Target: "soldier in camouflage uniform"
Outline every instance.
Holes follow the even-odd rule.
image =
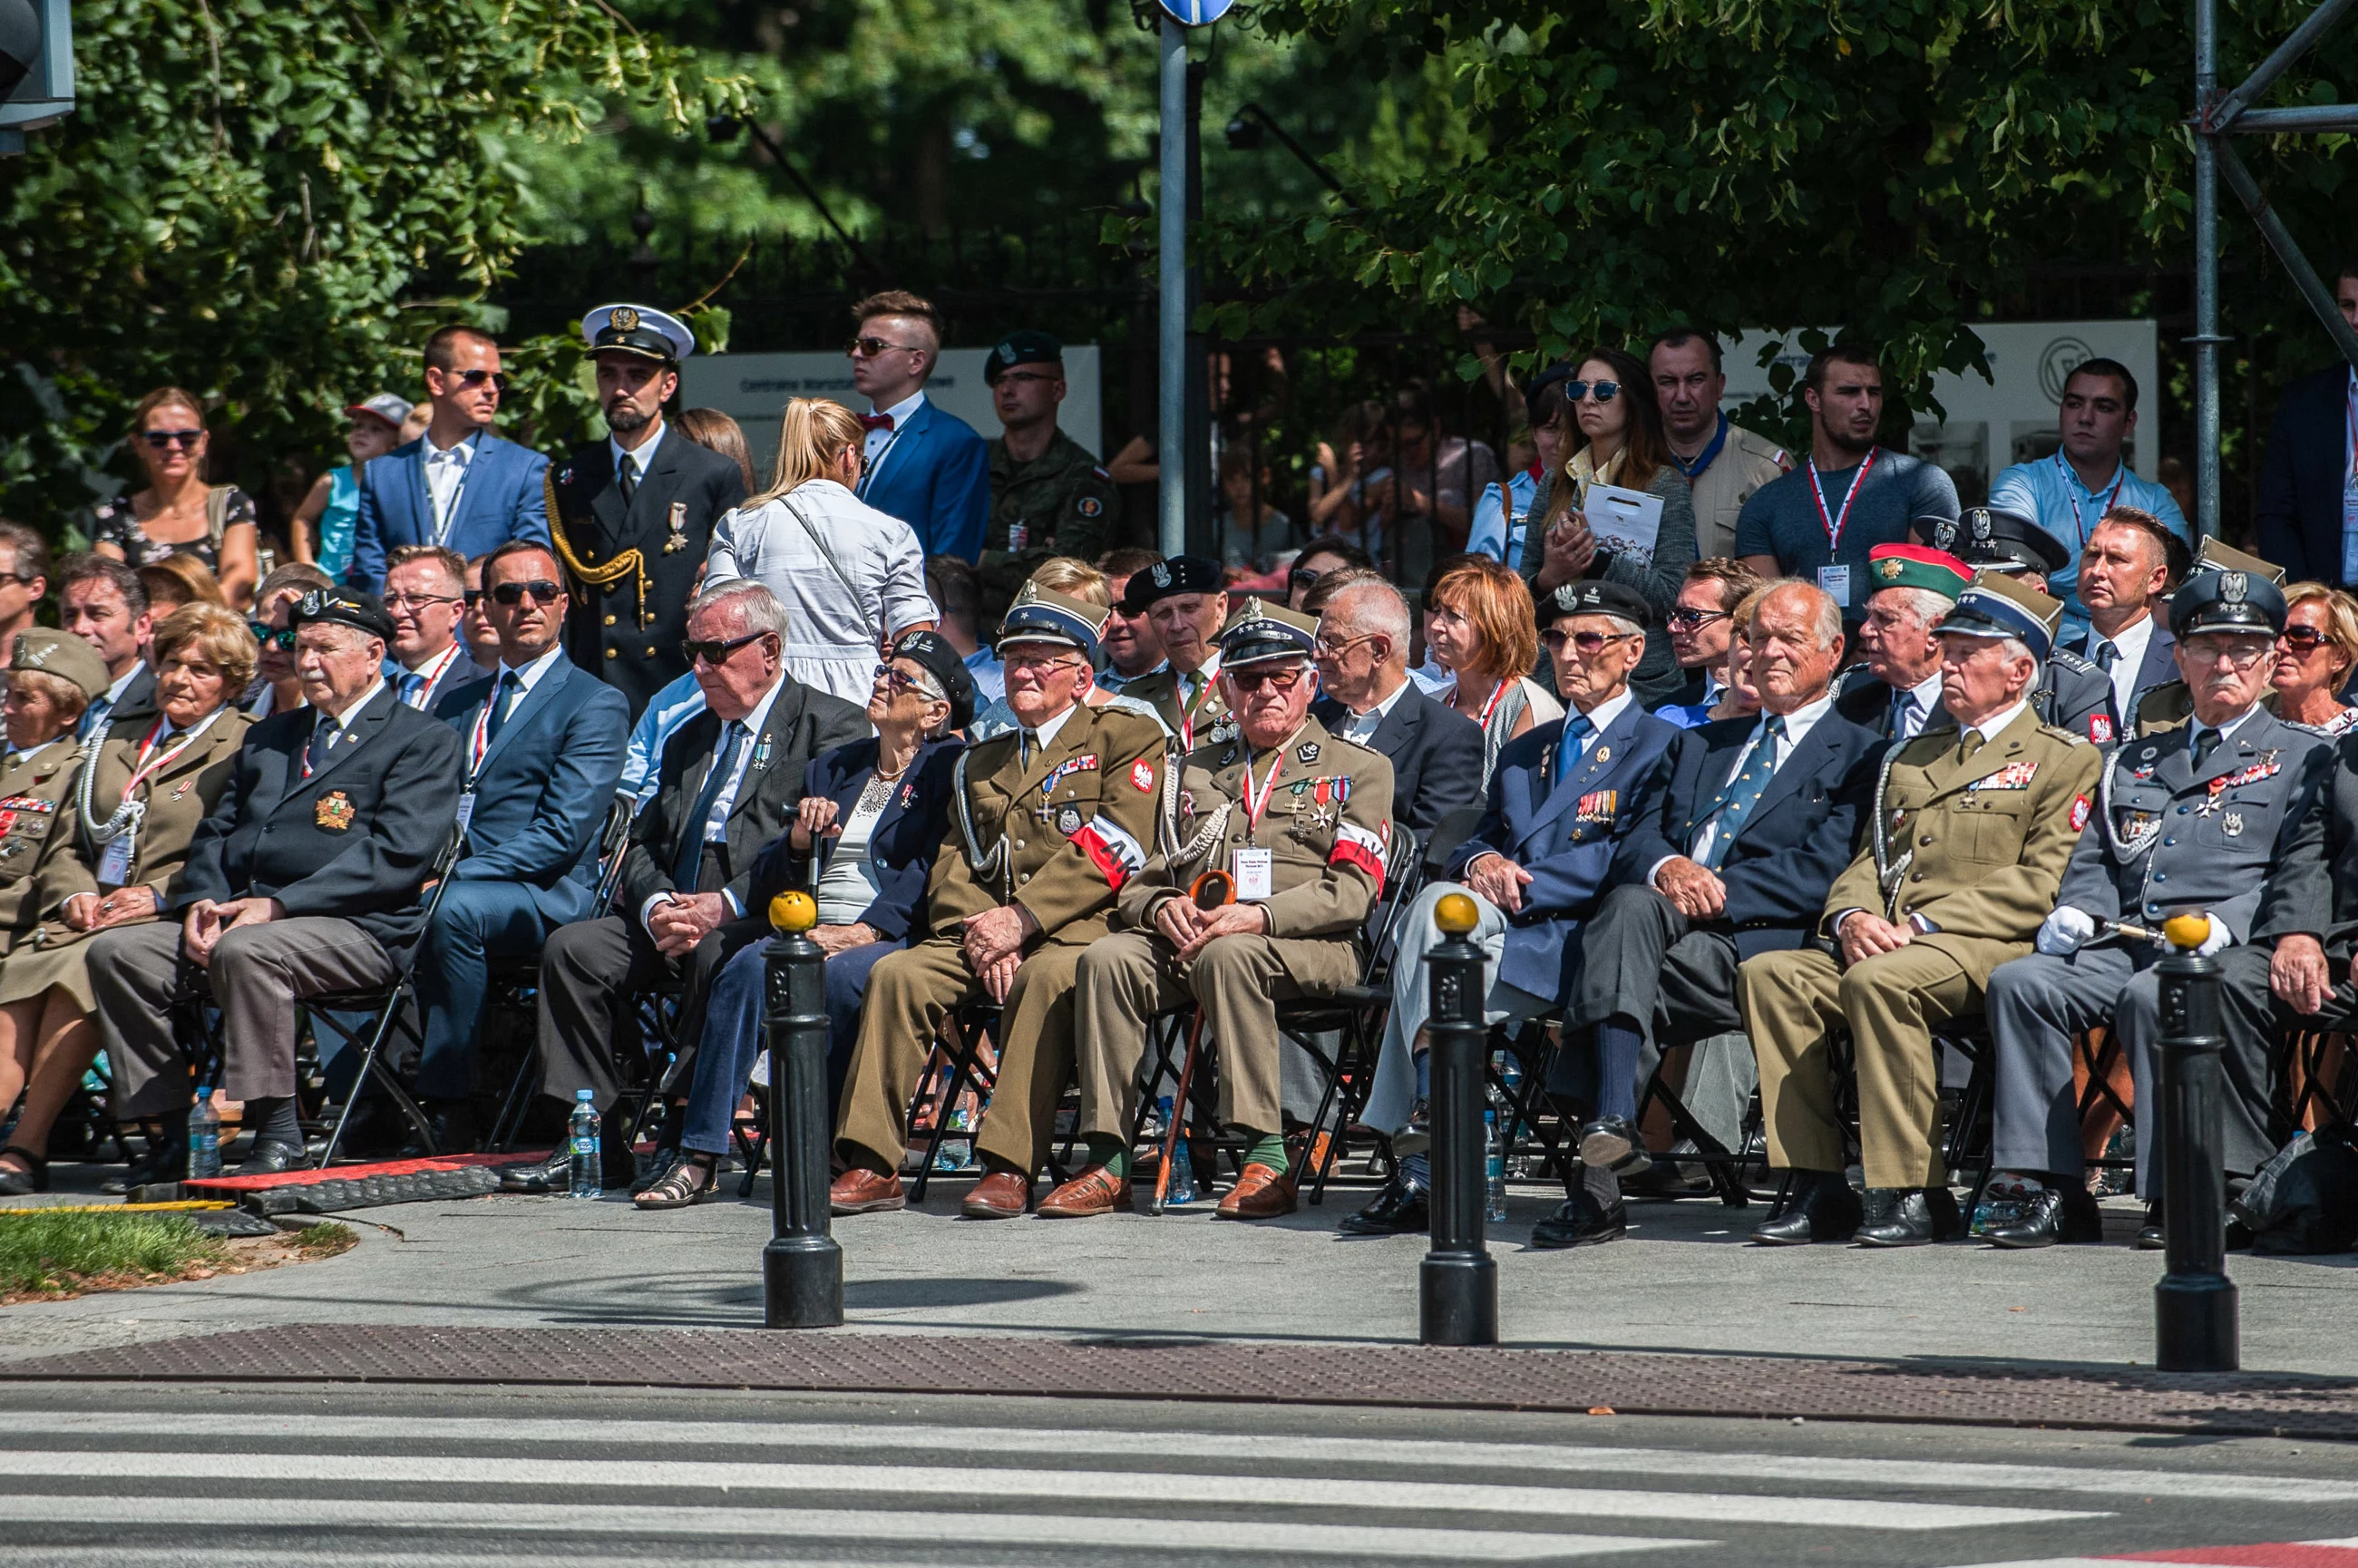
[[[1108,546],[1118,499],[1112,481],[1089,452],[1058,428],[1057,408],[1066,394],[1060,343],[1044,332],[1018,330],[993,347],[984,372],[1004,433],[989,441],[990,503],[979,567],[987,615],[998,617],[1042,561],[1058,556],[1093,562]]]

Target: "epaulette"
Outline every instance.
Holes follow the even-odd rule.
[[[2090,660],[2071,650],[2060,648],[2052,651],[2050,657],[2050,664],[2077,672],[2103,674],[2102,668]]]
[[[1173,732],[1152,704],[1123,694],[1111,694],[1106,702],[1098,706],[1102,711],[1120,711],[1142,717],[1152,720],[1167,740],[1172,737]]]
[[[1330,730],[1328,733],[1330,738],[1341,743],[1349,744],[1375,755],[1380,755],[1371,744],[1372,736],[1365,740],[1339,734]]]
[[[2086,737],[2071,730],[2042,723],[2039,726],[2039,731],[2051,738],[2060,740],[2073,745],[2085,746],[2092,743]]]

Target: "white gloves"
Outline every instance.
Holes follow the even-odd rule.
[[[2073,906],[2059,906],[2048,915],[2038,931],[2034,944],[2037,953],[2053,957],[2069,957],[2096,935],[2095,921],[2086,913]]]
[[[2232,945],[2234,939],[2230,931],[2216,916],[2206,914],[2205,917],[2209,924],[2209,933],[2196,950],[2199,956],[2209,957]]]

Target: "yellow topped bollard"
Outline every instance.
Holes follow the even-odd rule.
[[[782,935],[797,935],[806,933],[817,925],[817,912],[815,901],[809,894],[799,891],[790,891],[774,896],[768,906],[768,918],[774,931]]]
[[[830,1032],[825,1004],[825,952],[806,935],[817,925],[817,907],[810,893],[791,890],[770,900],[767,914],[775,934],[764,949],[764,1035],[770,1056],[768,1099],[773,1236],[763,1250],[765,1324],[772,1328],[835,1326],[844,1320],[841,1249],[830,1235],[827,1061]]]
[[[1477,926],[1479,918],[1478,909],[1471,896],[1461,892],[1454,892],[1443,896],[1434,906],[1434,919],[1437,926],[1446,935],[1461,937],[1470,935]]]
[[[2163,934],[2172,946],[2182,953],[2198,949],[2210,935],[2210,919],[2205,914],[2182,914],[2169,918],[2163,924]]]

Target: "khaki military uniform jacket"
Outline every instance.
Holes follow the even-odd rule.
[[[2093,808],[2102,753],[2076,735],[2041,724],[2027,703],[2000,732],[1963,761],[1959,732],[1921,735],[1887,756],[1878,779],[1867,846],[1832,886],[1826,903],[1828,936],[1847,912],[1862,908],[1913,928],[1917,939],[1948,950],[1944,937],[1960,938],[1953,956],[1973,973],[1983,972],[1975,942],[2028,943],[2056,904],[2059,883]]]
[[[1156,905],[1184,892],[1207,869],[1238,875],[1238,852],[1260,848],[1271,851],[1271,896],[1259,902],[1267,912],[1271,936],[1278,938],[1355,938],[1380,893],[1387,875],[1392,806],[1392,769],[1381,754],[1334,737],[1314,719],[1308,719],[1275,754],[1274,784],[1257,823],[1249,820],[1245,782],[1248,764],[1256,785],[1271,773],[1271,754],[1252,757],[1241,739],[1202,748],[1190,756],[1180,806],[1177,852],[1155,856],[1120,899],[1124,925],[1151,928]]]
[[[1041,457],[1019,465],[1009,454],[1003,437],[989,440],[990,506],[979,568],[987,600],[1003,607],[1042,562],[1058,556],[1093,562],[1106,550],[1119,499],[1109,475],[1084,448],[1059,430]]]
[[[61,898],[61,871],[70,861],[71,797],[84,752],[69,735],[50,742],[28,757],[13,757],[0,768],[0,953],[21,942],[41,911],[53,908]]]
[[[1081,704],[1045,746],[1025,750],[1020,730],[974,745],[959,760],[952,829],[928,877],[927,907],[935,934],[955,934],[962,918],[1011,904],[1028,911],[1045,938],[1083,943],[1105,933],[1118,896],[1169,836],[1167,813],[1178,792],[1169,774],[1164,735],[1154,720],[1133,712]]]
[[[1700,477],[1691,480],[1698,557],[1733,557],[1736,523],[1743,505],[1755,492],[1789,470],[1790,464],[1782,449],[1775,441],[1731,423],[1724,449]]]
[[[1178,673],[1167,667],[1127,684],[1120,694],[1152,705],[1173,734],[1181,738],[1183,746],[1195,752],[1236,740],[1236,726],[1218,680],[1219,660],[1217,654],[1204,670],[1202,684],[1193,701],[1182,706]]]

